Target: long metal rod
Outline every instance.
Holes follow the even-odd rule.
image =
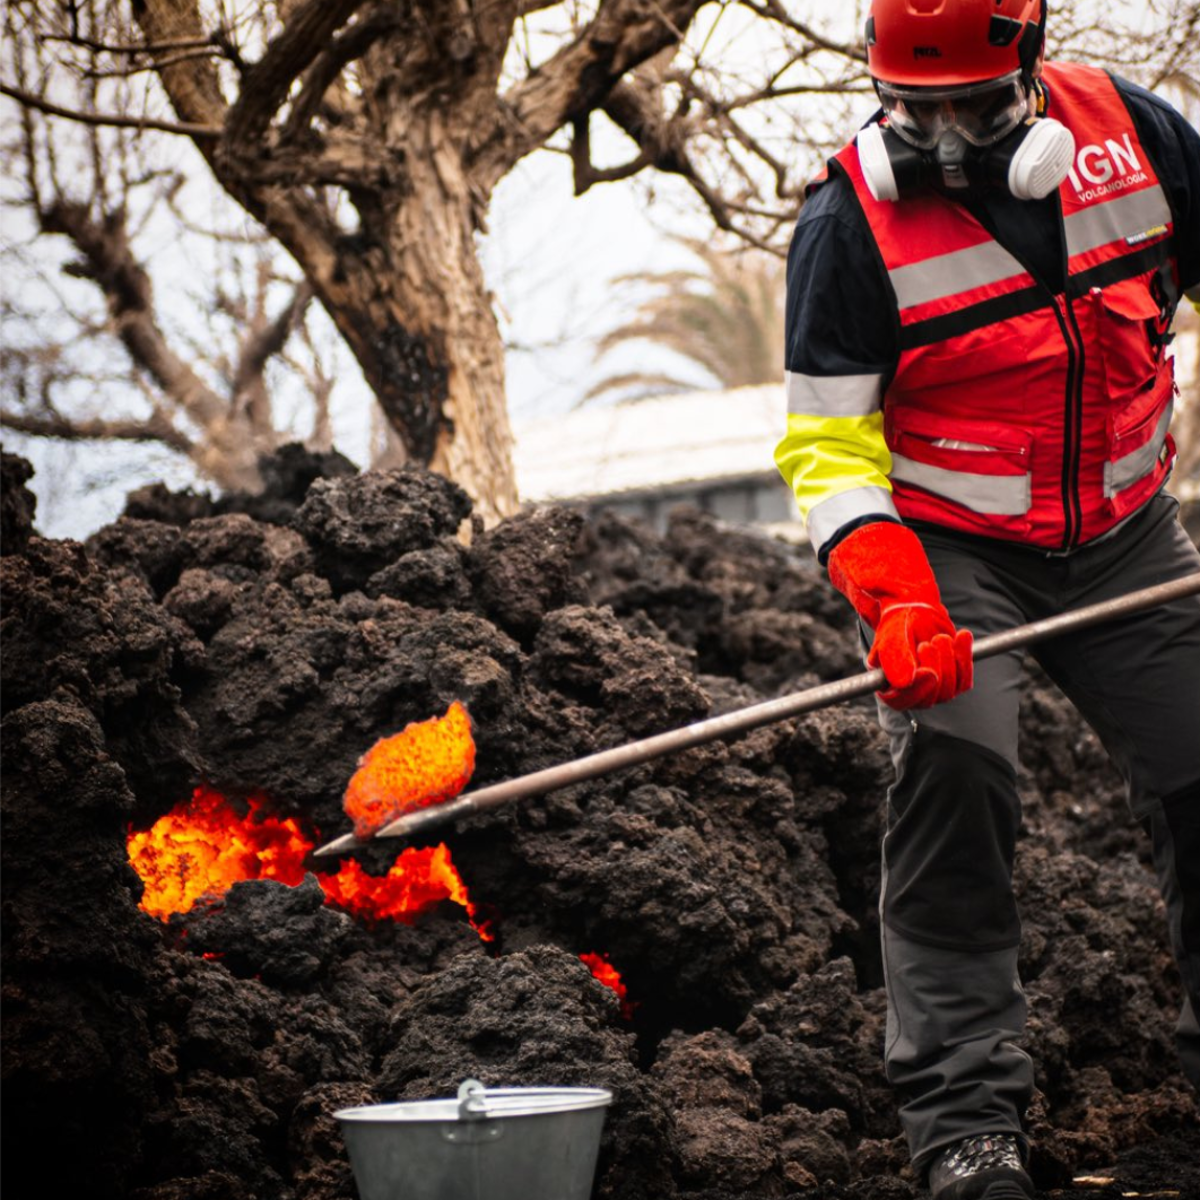
[[[711,741],[744,733],[759,727],[880,690],[887,683],[883,671],[878,669],[787,695],[479,789],[448,802],[406,813],[374,834],[383,838],[407,837],[424,830],[522,798],[543,794]],[[973,659],[977,661],[1061,635],[1107,622],[1200,592],[1199,573],[978,639],[973,646]],[[370,842],[348,834],[317,849],[316,856],[339,854]]]

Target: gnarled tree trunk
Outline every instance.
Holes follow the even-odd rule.
[[[228,101],[211,60],[173,58],[170,47],[213,41],[197,0],[135,0],[134,10],[175,111],[188,128],[206,130],[195,139],[217,178],[289,250],[358,359],[371,388],[409,457],[448,475],[467,489],[485,521],[511,513],[518,504],[504,391],[503,346],[473,240],[495,185],[516,163],[566,125],[580,130],[624,74],[678,41],[704,0],[603,0],[590,22],[564,38],[559,50],[506,91],[501,90],[503,67],[517,19],[544,4],[498,0],[280,0],[281,27],[271,30],[258,61],[239,64],[238,95]]]
[[[363,220],[363,250],[341,254],[330,277],[319,281],[319,295],[358,359],[391,425],[399,431],[408,456],[455,480],[473,496],[477,510],[487,521],[514,512],[518,499],[511,452],[511,435],[506,407],[503,343],[474,242],[478,205],[458,148],[453,113],[411,111],[405,124],[407,145],[407,187],[395,208]]]

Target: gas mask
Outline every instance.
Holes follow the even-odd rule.
[[[1071,132],[1054,119],[1031,115],[1030,94],[1021,71],[1016,71],[995,81],[951,89],[898,88],[879,81],[877,87],[887,121],[869,126],[858,134],[859,158],[869,190],[876,199],[894,201],[933,186],[952,195],[985,188],[1002,188],[1021,200],[1040,199],[1054,191],[1066,176],[1074,157],[1075,145]]]

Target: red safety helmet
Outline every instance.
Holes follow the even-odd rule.
[[[873,0],[865,29],[869,70],[875,80],[911,87],[952,87],[996,79],[1020,69],[1029,76],[1041,50],[1046,12],[1045,0]]]

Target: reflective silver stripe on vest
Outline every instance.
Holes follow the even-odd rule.
[[[996,241],[989,241],[966,249],[955,251],[891,270],[889,276],[896,293],[901,311],[922,303],[959,294],[978,287],[1009,279],[1024,274],[1024,267]]]
[[[892,479],[914,485],[979,513],[1014,516],[1026,513],[1031,507],[1032,492],[1030,475],[993,475],[970,473],[933,466],[893,453]]]
[[[869,486],[856,488],[841,492],[813,507],[807,516],[807,532],[812,546],[818,550],[844,525],[850,521],[875,514],[886,515],[900,520],[890,492],[886,488]]]
[[[883,374],[873,374],[833,376],[813,376],[785,371],[786,388],[789,414],[809,416],[848,417],[869,416],[879,411],[881,403]]]
[[[1108,498],[1140,481],[1155,469],[1163,448],[1172,416],[1173,402],[1167,406],[1157,423],[1154,434],[1147,443],[1126,455],[1104,465],[1104,495]]]
[[[1119,240],[1137,237],[1170,224],[1173,218],[1168,202],[1160,186],[1156,185],[1106,202],[1092,204],[1083,210],[1066,218],[1064,222],[1069,256],[1075,256]]]

